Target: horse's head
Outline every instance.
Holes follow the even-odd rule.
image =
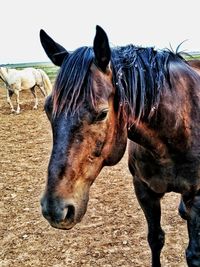
[[[95,38],[93,48],[81,48],[72,53],[68,53],[62,46],[55,42],[42,30],[40,33],[41,42],[47,54],[54,64],[61,66],[54,88],[52,95],[47,98],[45,106],[45,110],[52,126],[53,138],[53,147],[48,169],[48,178],[45,192],[41,202],[43,215],[50,223],[54,227],[64,229],[70,229],[81,220],[86,211],[89,197],[89,191],[90,187],[101,170],[103,166],[116,164],[122,157],[125,151],[127,139],[126,120],[126,113],[122,105],[118,102],[117,97],[116,90],[113,84],[112,75],[110,64],[111,51],[109,45],[107,35],[98,25]]]

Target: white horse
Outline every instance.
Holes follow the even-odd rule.
[[[21,70],[12,69],[4,67],[0,67],[0,79],[5,83],[7,90],[7,101],[9,104],[11,108],[11,112],[13,112],[20,113],[20,109],[19,92],[23,90],[30,89],[35,99],[34,109],[37,109],[38,105],[38,100],[35,88],[39,87],[42,93],[45,97],[51,93],[52,89],[52,85],[50,80],[47,74],[41,69],[30,68],[26,68]],[[12,103],[11,98],[13,94],[16,94],[17,109],[15,110]]]

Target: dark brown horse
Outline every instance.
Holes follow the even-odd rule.
[[[46,100],[45,109],[52,127],[53,137],[53,146],[48,168],[48,178],[45,192],[41,202],[43,215],[53,227],[61,229],[69,229],[80,222],[86,211],[90,187],[103,167],[117,164],[124,154],[128,141],[129,149],[129,168],[133,176],[133,182],[136,195],[145,215],[148,225],[148,240],[152,253],[152,266],[156,267],[160,266],[160,255],[164,242],[164,232],[160,226],[161,212],[160,201],[165,193],[173,191],[181,194],[181,203],[179,209],[181,216],[188,221],[189,244],[186,253],[188,266],[200,266],[200,75],[179,55],[167,50],[156,51],[152,48],[144,48],[131,45],[123,47],[110,48],[107,36],[103,29],[97,25],[93,47],[82,47],[71,53],[54,41],[42,29],[40,33],[41,42],[47,54],[54,64],[61,66],[52,95]]]
[[[200,60],[194,59],[192,60],[190,60],[186,61],[190,64],[189,65],[193,67],[196,72],[200,75]]]

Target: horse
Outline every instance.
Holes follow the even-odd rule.
[[[193,60],[189,60],[187,61],[191,67],[193,67],[200,76],[200,60],[196,59],[191,59]]]
[[[19,93],[20,91],[30,89],[34,97],[35,101],[35,103],[33,109],[37,109],[38,107],[38,100],[35,88],[38,87],[41,91],[44,97],[48,96],[51,93],[52,89],[52,85],[48,76],[42,69],[28,68],[27,68],[20,70],[3,67],[0,67],[0,79],[5,83],[7,91],[7,102],[9,103],[11,110],[11,112],[16,112],[18,114],[20,113],[20,106]],[[14,93],[16,96],[17,107],[15,111],[14,107],[12,103],[11,98]]]
[[[153,47],[143,47],[131,45],[111,47],[106,33],[101,27],[97,25],[92,47],[83,46],[70,53],[65,48],[55,41],[41,28],[40,33],[40,41],[47,55],[55,65],[60,66],[59,72],[51,95],[45,100],[45,111],[51,125],[53,136],[53,144],[48,166],[46,187],[40,201],[42,214],[47,219],[51,226],[60,229],[69,230],[81,221],[87,209],[90,188],[103,167],[117,164],[128,148],[128,166],[133,178],[134,190],[138,201],[144,213],[148,227],[148,241],[151,251],[151,261],[153,267],[161,267],[160,256],[165,240],[165,234],[161,226],[161,200],[165,193],[172,192],[179,193],[181,197],[179,213],[187,222],[189,241],[186,251],[186,259],[189,267],[200,266],[200,120],[200,77],[195,69],[177,52],[173,52],[167,49],[157,50]]]

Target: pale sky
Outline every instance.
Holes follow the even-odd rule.
[[[200,24],[199,19],[200,15],[199,4],[199,0],[165,0],[118,0],[69,0],[0,0],[0,6],[1,10],[0,19],[1,23],[0,30],[1,41],[0,42],[0,64],[13,63],[28,62],[49,61],[41,46],[39,39],[39,30],[42,28],[56,41],[67,49],[71,51],[81,46],[92,46],[95,33],[95,28],[98,23],[107,33],[111,46],[127,45],[131,43],[135,45],[144,46],[154,46],[161,49],[165,48],[169,48],[170,44],[175,49],[182,41],[187,40],[180,48],[186,52],[195,51],[200,51]]]

